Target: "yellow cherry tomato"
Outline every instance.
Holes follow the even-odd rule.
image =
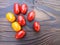
[[[13,13],[9,12],[6,14],[6,19],[11,22],[14,22],[16,18]]]
[[[17,32],[21,30],[21,27],[18,22],[13,22],[12,24],[12,28],[15,29],[13,30]]]

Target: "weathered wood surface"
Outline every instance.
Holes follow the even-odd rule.
[[[0,45],[60,45],[60,0],[0,0]],[[5,15],[7,12],[13,12],[13,6],[14,2],[18,2],[18,3],[22,4],[23,2],[28,4],[29,10],[29,11],[33,9],[35,10],[36,14],[35,20],[31,23],[30,24],[27,20],[27,26],[23,27],[25,30],[27,34],[26,35],[23,39],[19,40],[17,40],[14,38],[15,34],[15,33],[11,27],[11,23],[10,23],[6,20]],[[34,21],[36,21],[40,22],[41,27],[41,31],[38,33],[37,33],[32,29],[32,25]],[[27,16],[26,14],[25,17]]]

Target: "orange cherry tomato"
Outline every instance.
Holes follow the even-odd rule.
[[[27,5],[25,3],[21,5],[21,12],[22,14],[26,14],[26,13],[28,9]]]
[[[38,32],[40,31],[40,26],[38,22],[34,22],[33,26],[35,31]]]
[[[24,26],[26,23],[24,16],[20,15],[18,17],[18,23],[22,26]]]
[[[17,32],[15,37],[16,39],[20,39],[24,37],[26,33],[24,30],[20,30],[22,31]]]
[[[18,22],[13,22],[12,25],[11,25],[15,32],[16,31],[17,32],[21,30],[21,27]]]
[[[30,11],[32,12],[29,12],[27,17],[28,21],[30,21],[34,20],[35,16],[35,12],[34,11]]]
[[[16,19],[15,15],[13,13],[9,12],[6,14],[6,19],[10,22],[14,22]]]
[[[19,14],[21,10],[21,6],[17,3],[14,3],[14,12],[15,14]]]

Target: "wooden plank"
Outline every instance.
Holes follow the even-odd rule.
[[[7,44],[12,45],[60,45],[60,1],[58,0],[59,1],[53,0],[45,0],[47,1],[43,0],[23,0],[25,1],[21,0],[12,0],[14,1],[10,0],[5,0],[7,1],[1,0],[0,3],[0,45],[9,45]],[[27,9],[29,9],[28,12],[32,10],[34,10],[36,14],[35,18],[36,19],[32,22],[28,22],[26,19],[26,24],[27,22],[26,26],[23,27],[23,30],[24,28],[26,32],[26,36],[23,38],[19,40],[15,39],[15,36],[16,32],[14,31],[13,30],[11,26],[11,23],[7,21],[6,17],[5,17],[7,12],[12,12],[13,14],[13,6],[14,2],[18,2],[18,3],[22,4],[23,2],[27,4],[29,8]],[[32,29],[33,23],[35,21],[36,21],[40,22],[41,28],[40,32],[36,33],[38,32],[35,32],[33,28]],[[27,20],[27,15],[28,14],[24,15]],[[52,3],[53,2],[55,3]]]

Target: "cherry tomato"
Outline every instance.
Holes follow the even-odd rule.
[[[25,3],[21,5],[21,12],[22,14],[26,14],[26,13],[28,9],[27,5]]]
[[[14,3],[14,12],[15,14],[19,14],[21,10],[21,6],[17,3]]]
[[[14,22],[16,18],[13,13],[9,12],[6,14],[6,19],[11,22]]]
[[[20,15],[18,17],[18,23],[22,26],[24,26],[26,23],[24,16]]]
[[[20,30],[22,31],[17,32],[15,37],[16,39],[20,39],[24,37],[26,33],[24,30]]]
[[[21,27],[18,22],[13,22],[12,24],[12,28],[15,29],[13,30],[17,32],[21,30]]]
[[[29,12],[27,17],[28,21],[30,21],[34,20],[35,16],[35,12],[34,11],[30,11],[32,12]]]
[[[35,31],[38,32],[40,31],[40,26],[38,22],[34,22],[33,26]]]

